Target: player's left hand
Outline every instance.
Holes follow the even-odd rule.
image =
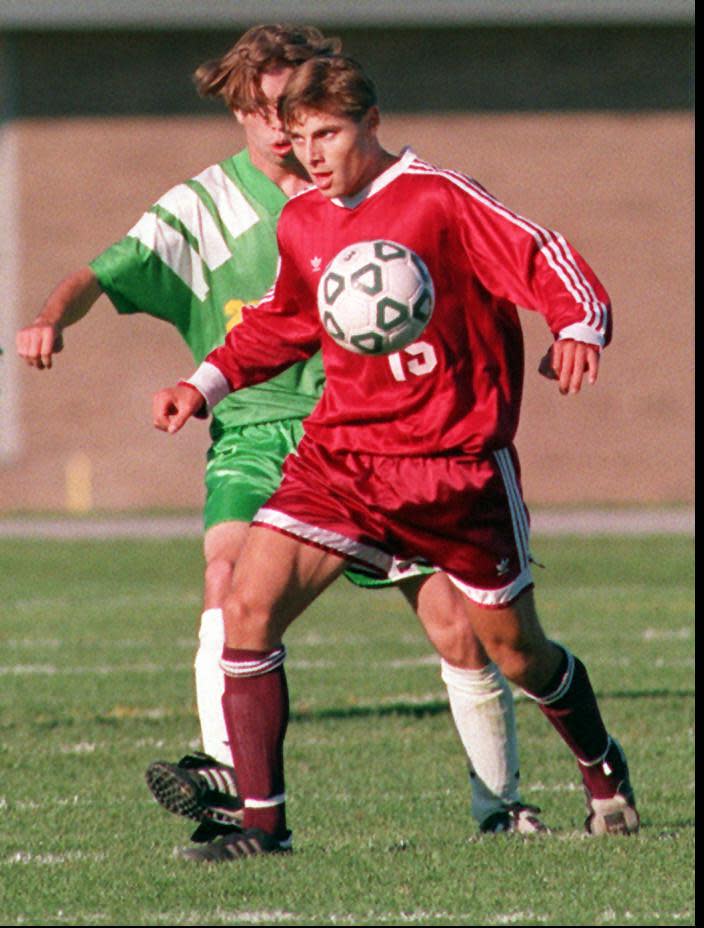
[[[541,374],[549,379],[557,380],[561,395],[576,394],[580,391],[585,375],[590,386],[597,382],[600,356],[600,350],[598,346],[569,339],[561,339],[555,341],[541,361],[538,369]]]

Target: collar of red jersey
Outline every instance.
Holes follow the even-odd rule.
[[[352,209],[384,188],[406,170],[407,166],[417,157],[410,147],[406,146],[402,150],[400,159],[379,175],[367,186],[353,196],[349,197],[332,198],[330,202],[341,208]]]

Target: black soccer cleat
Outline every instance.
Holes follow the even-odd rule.
[[[243,812],[243,802],[234,792],[234,769],[223,764],[206,754],[197,752],[185,756],[176,764],[160,761],[151,764],[145,774],[148,787],[158,802],[170,812],[213,826],[222,826],[226,828],[240,828]],[[194,841],[210,841],[213,836],[205,829],[206,838],[200,837],[198,828],[193,837]],[[227,833],[220,830],[217,834]]]
[[[202,863],[219,863],[266,854],[277,854],[290,853],[292,849],[292,838],[290,830],[281,839],[256,828],[237,831],[206,844],[175,849],[174,855],[180,859]]]
[[[520,802],[514,802],[489,816],[480,824],[480,832],[484,834],[509,833],[514,834],[549,834],[549,829],[538,817],[541,811],[538,807],[524,804]]]
[[[208,843],[220,837],[242,830],[241,824],[226,824],[207,819],[199,823],[197,827],[191,835],[190,840],[195,843]]]
[[[640,820],[636,807],[635,795],[630,782],[628,767],[624,751],[621,746],[615,739],[611,739],[610,748],[602,764],[605,773],[614,779],[615,789],[613,795],[607,798],[594,798],[585,783],[586,806],[588,815],[585,821],[585,830],[591,835],[631,835],[639,832]]]

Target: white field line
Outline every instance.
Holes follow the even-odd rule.
[[[150,913],[150,925],[251,925],[306,924],[305,916],[282,910],[240,911],[223,909],[197,911],[171,911]],[[476,913],[465,914],[423,910],[414,912],[382,913],[329,913],[316,915],[314,923],[332,925],[358,925],[362,923],[381,925],[428,924],[432,923],[472,925],[476,923]],[[647,924],[651,923],[676,925],[681,922],[690,922],[693,915],[691,910],[669,913],[654,912],[634,914],[627,910],[618,912],[610,908],[601,913],[595,924]],[[555,922],[558,914],[540,914],[529,911],[515,911],[488,916],[481,924],[492,925],[504,925]],[[112,913],[90,913],[88,922],[84,911],[74,915],[60,909],[53,917],[57,924],[112,924]],[[2,923],[8,925],[25,925],[25,919]]]
[[[177,664],[171,663],[167,665],[144,662],[127,664],[116,663],[107,665],[101,664],[79,666],[61,665],[50,663],[23,663],[0,665],[0,676],[29,676],[92,675],[101,676],[113,674],[144,673],[162,673],[191,669],[190,663]],[[439,657],[433,654],[413,658],[370,661],[363,655],[357,660],[346,660],[346,666],[351,667],[377,668],[383,670],[400,670],[417,667],[439,666]],[[331,660],[288,659],[287,668],[295,670],[326,670],[339,668],[339,662]]]
[[[48,865],[52,866],[105,860],[108,856],[103,852],[92,852],[72,851],[60,853],[43,853],[39,854],[29,851],[19,851],[0,859],[0,864],[7,865]]]
[[[157,673],[162,674],[175,669],[173,665],[159,665],[151,663],[141,663],[143,664],[117,665],[99,665],[66,667],[49,664],[21,664],[5,666],[0,666],[0,677],[5,676],[62,676],[69,675],[102,676],[116,674],[122,675],[136,673]]]
[[[42,517],[0,517],[0,537],[15,538],[113,539],[120,538],[174,538],[198,536],[202,534],[202,520],[200,515],[186,516],[181,515],[152,517],[138,516],[115,517],[94,515],[79,519]],[[686,507],[662,509],[641,508],[623,509],[535,510],[531,512],[532,533],[545,535],[646,534],[661,534],[694,535],[695,525],[694,509]]]
[[[69,636],[65,638],[33,638],[25,636],[20,638],[7,638],[2,641],[2,648],[17,651],[28,649],[34,653],[38,650],[56,651],[64,647],[76,647],[76,641]],[[153,640],[147,639],[136,638],[132,639],[121,639],[106,641],[111,652],[126,651],[153,647]],[[195,652],[197,645],[197,640],[195,635],[191,638],[176,638],[170,642],[170,646]],[[90,645],[95,648],[100,643],[94,640]],[[360,637],[357,643],[365,640]]]
[[[40,800],[34,799],[16,799],[0,795],[0,821],[3,813],[11,811],[32,811],[57,807],[85,807],[113,805],[122,805],[127,801],[134,802],[114,793],[110,798],[74,794],[70,797],[49,798]],[[539,781],[523,783],[522,792],[527,796],[573,794],[581,797],[583,793],[583,783],[574,781],[548,784]],[[414,791],[413,796],[400,792],[394,797],[401,805],[411,798],[418,800],[431,802],[439,798],[436,792],[422,792]],[[296,740],[297,746],[318,746],[333,743],[334,739],[308,738],[297,736]],[[352,794],[346,791],[326,793],[326,801],[346,803],[352,801]],[[114,753],[115,741],[94,744],[95,753],[105,752]],[[567,832],[557,836],[563,839],[588,836],[582,830],[572,832]],[[696,789],[696,782],[693,777],[687,784],[682,784],[682,788],[694,794]],[[146,795],[139,803],[151,805],[156,801]],[[161,749],[166,742],[154,739],[153,749]],[[58,753],[66,753],[63,745],[58,751],[50,749],[46,752],[48,756]]]
[[[187,606],[195,612],[202,598],[196,593],[177,593],[169,594],[160,592],[140,591],[140,592],[111,597],[109,607],[130,609],[155,607],[180,608]],[[65,594],[58,593],[52,596],[33,596],[16,600],[13,604],[14,611],[30,612],[44,608],[55,608],[59,605],[68,606],[75,602],[75,598]],[[105,610],[102,602],[98,600],[81,603],[81,607],[86,614],[91,612],[101,614]]]
[[[55,676],[90,676],[101,677],[113,675],[144,674],[159,674],[193,670],[190,663],[171,663],[167,665],[148,662],[125,664],[118,663],[109,665],[99,664],[84,666],[70,666],[47,663],[20,663],[0,666],[0,677]],[[383,671],[405,670],[439,665],[439,660],[434,654],[423,657],[402,660],[370,661],[362,657],[358,660],[349,660],[345,663],[347,668],[361,667]],[[694,655],[680,658],[653,657],[652,668],[658,670],[691,670],[695,665]],[[290,671],[302,671],[333,670],[339,667],[339,663],[331,660],[301,660],[289,659],[287,666]],[[599,666],[621,668],[632,666],[636,661],[628,656],[600,657]],[[398,696],[404,699],[411,698],[404,695]]]
[[[74,647],[76,643],[69,638],[39,638],[24,637],[20,638],[8,638],[3,641],[3,649],[18,651],[28,649],[35,653],[39,649],[55,651],[65,647]],[[333,644],[337,647],[363,645],[367,639],[362,636],[340,636],[334,633],[327,635],[316,634],[314,639],[305,636],[298,638],[292,648],[317,647],[328,648]],[[669,641],[691,641],[694,637],[694,631],[692,627],[686,626],[672,629],[646,628],[639,635],[644,642]],[[286,665],[298,669],[326,669],[332,666],[338,666],[337,662],[328,660],[290,657]],[[112,654],[123,650],[129,651],[151,647],[153,642],[138,638],[110,640],[109,645]],[[389,662],[387,666],[400,667],[430,665],[437,663],[438,659],[434,654],[424,656],[395,659]],[[174,640],[171,644],[179,649],[195,650],[197,643],[194,635],[193,639],[181,638]],[[400,643],[413,645],[417,644],[417,639],[408,637]],[[601,634],[592,634],[587,637],[581,629],[578,637],[601,638]],[[560,638],[560,629],[553,629],[553,637]],[[365,656],[363,662],[366,666],[369,662]],[[345,663],[349,664],[348,656]]]
[[[91,808],[95,807],[102,809],[109,807],[124,807],[128,803],[132,808],[136,805],[153,807],[157,801],[148,794],[136,802],[130,798],[115,793],[109,798],[101,797],[89,797],[76,795],[70,798],[56,798],[40,800],[9,800],[4,797],[0,797],[0,817],[4,811],[19,812],[35,812],[43,810],[58,808]]]
[[[694,636],[694,628],[685,627],[684,628],[672,629],[646,628],[643,632],[643,640],[648,641],[677,640],[691,640]]]

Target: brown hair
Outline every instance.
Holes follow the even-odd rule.
[[[361,121],[368,111],[377,104],[377,94],[374,84],[355,59],[339,54],[312,58],[301,65],[292,75],[279,102],[279,116],[286,127],[297,120],[298,113],[302,110],[320,111],[350,118],[357,122]]]
[[[260,84],[262,75],[283,68],[295,68],[312,57],[339,53],[342,44],[338,38],[326,38],[316,27],[275,24],[251,27],[222,58],[205,62],[194,72],[194,80],[200,96],[222,97],[229,109],[250,112],[268,109],[269,102],[262,93]]]

